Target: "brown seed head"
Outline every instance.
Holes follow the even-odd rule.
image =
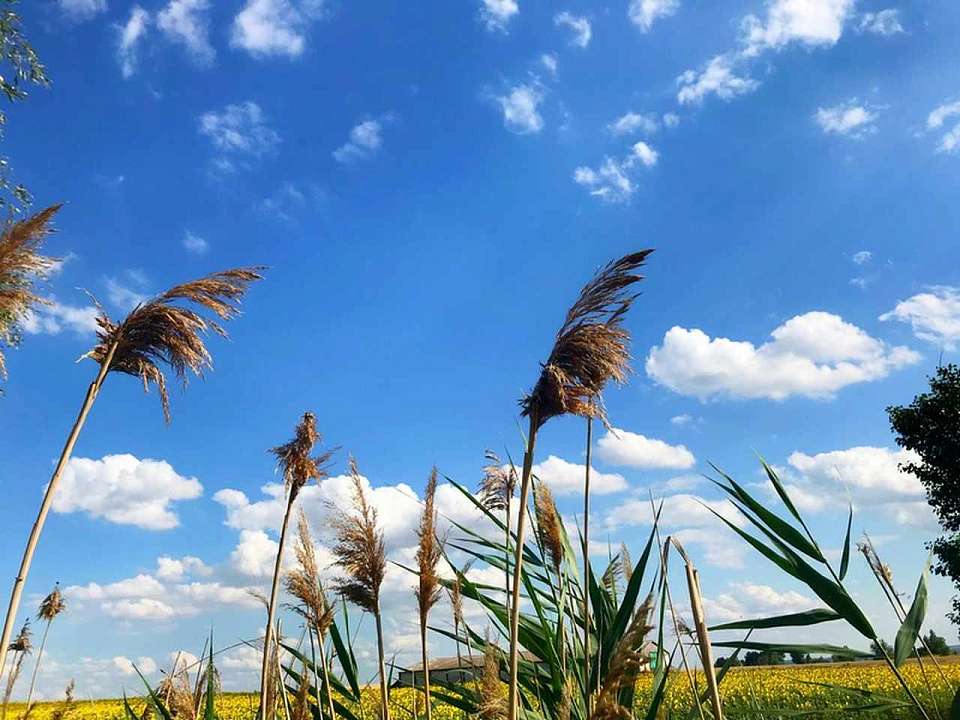
[[[630,287],[643,278],[633,273],[653,250],[642,250],[610,263],[599,271],[582,290],[557,334],[553,348],[532,391],[521,400],[523,415],[535,417],[538,428],[553,417],[569,413],[576,415],[606,420],[601,394],[608,380],[624,383],[629,371],[628,332],[622,326],[622,319],[637,295],[629,293]]]
[[[621,543],[620,554],[622,570],[625,582],[629,584],[633,573],[634,568],[629,550],[625,543]]]
[[[289,443],[269,449],[277,458],[278,466],[283,474],[285,485],[289,493],[289,501],[293,502],[301,490],[310,479],[320,480],[328,475],[327,466],[335,450],[329,451],[317,456],[311,456],[311,452],[316,444],[322,440],[320,433],[316,430],[316,419],[313,413],[305,412],[295,430],[295,436]]]
[[[18,635],[8,646],[8,651],[17,652],[24,654],[29,654],[32,650],[32,635],[29,618],[22,627]]]
[[[485,450],[485,458],[488,464],[483,467],[483,474],[478,491],[479,498],[484,507],[489,510],[505,510],[509,501],[514,495],[518,479],[516,471],[512,465],[504,466],[498,455],[491,450]]]
[[[37,618],[49,622],[53,620],[58,615],[65,610],[65,602],[62,594],[57,584],[52,592],[45,597],[41,603],[38,612]]]
[[[331,507],[330,523],[335,536],[335,544],[332,550],[337,564],[346,574],[335,581],[336,589],[349,601],[374,614],[379,613],[379,596],[386,569],[386,556],[382,529],[378,527],[376,511],[368,501],[356,461],[351,457],[349,461],[349,467],[354,490],[353,512],[345,512],[339,508]]]
[[[419,540],[416,558],[418,569],[419,583],[416,593],[421,624],[425,625],[429,611],[439,599],[441,590],[437,566],[441,557],[441,545],[437,536],[435,498],[437,483],[437,468],[433,467],[426,486],[424,505],[417,534]]]
[[[28,318],[32,307],[45,302],[34,290],[36,280],[44,278],[55,265],[55,261],[39,253],[42,243],[51,230],[50,222],[61,206],[53,205],[21,221],[8,221],[0,234],[0,377],[6,378],[5,358],[1,348],[14,347],[18,344],[22,322]]]
[[[500,678],[500,667],[499,650],[487,637],[484,653],[484,661],[479,690],[480,700],[478,711],[481,720],[502,720],[506,715],[506,701],[503,695],[503,689]]]
[[[620,688],[629,687],[636,683],[638,673],[647,660],[643,654],[644,638],[652,628],[649,621],[653,606],[653,597],[652,592],[637,611],[630,625],[619,641],[611,657],[610,664],[595,705],[591,720],[625,720],[632,718],[631,709],[619,705]]]
[[[544,548],[555,571],[558,573],[564,557],[564,546],[562,536],[562,523],[551,492],[546,484],[541,481],[537,483],[534,489],[534,505],[539,539]]]
[[[298,567],[286,575],[285,582],[287,591],[299,600],[302,606],[299,610],[323,639],[333,620],[334,612],[326,596],[320,578],[314,543],[306,516],[301,509],[298,520],[298,537],[295,551]]]
[[[112,346],[117,345],[108,370],[140,377],[146,392],[152,382],[157,386],[166,420],[170,421],[169,399],[166,378],[161,368],[166,364],[185,387],[190,373],[202,379],[204,370],[212,369],[212,358],[204,343],[203,334],[210,330],[226,338],[226,332],[217,321],[204,318],[201,314],[177,303],[188,303],[210,312],[220,320],[229,320],[239,313],[239,302],[250,283],[262,279],[260,267],[227,270],[176,286],[151,300],[139,305],[119,324],[111,320],[101,306],[98,318],[98,345],[81,357],[88,357],[103,365]]]

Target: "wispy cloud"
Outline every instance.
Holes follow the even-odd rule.
[[[679,0],[631,0],[628,9],[628,16],[631,22],[638,26],[642,32],[648,32],[656,20],[668,17],[676,13],[680,5]]]
[[[532,82],[513,86],[505,95],[495,96],[495,101],[502,111],[504,125],[507,130],[519,134],[537,134],[544,128],[544,120],[539,111],[539,107],[544,98],[544,90]]]
[[[189,230],[185,230],[182,242],[184,249],[191,254],[202,255],[208,252],[209,248],[209,244],[207,240]]]
[[[231,172],[245,166],[247,161],[273,155],[281,141],[280,135],[268,125],[265,114],[257,103],[249,101],[228,105],[218,112],[212,110],[202,114],[198,119],[198,127],[200,134],[209,138],[217,152],[214,158],[214,168],[221,171]]]
[[[579,166],[575,169],[573,178],[576,183],[586,188],[592,196],[611,203],[626,203],[636,190],[632,176],[634,168],[639,165],[649,168],[657,164],[659,157],[659,153],[643,141],[634,144],[627,155],[623,159],[617,160],[607,156],[598,167]]]
[[[325,0],[248,0],[241,11],[235,16],[231,30],[230,42],[231,46],[245,50],[254,57],[263,58],[278,56],[296,58],[302,55],[306,47],[307,32],[311,23],[328,16]]]
[[[378,118],[362,120],[350,130],[348,141],[333,151],[333,156],[339,163],[350,163],[371,157],[379,151],[383,144],[383,134],[384,126],[392,117],[389,113]]]
[[[519,14],[519,6],[516,0],[481,0],[480,18],[488,31],[495,32],[506,33],[511,20]]]
[[[573,32],[569,43],[576,47],[583,48],[587,48],[590,42],[592,35],[592,29],[591,24],[588,18],[584,16],[577,16],[568,11],[563,11],[554,16],[554,22],[556,26],[569,28]]]
[[[159,30],[172,42],[182,45],[188,52],[191,58],[199,65],[206,66],[212,64],[216,55],[209,39],[209,20],[208,16],[210,5],[209,0],[172,0],[157,14],[156,23]]]
[[[868,134],[876,132],[876,121],[878,114],[877,110],[855,98],[834,106],[818,108],[813,117],[814,120],[824,133],[845,136],[857,139],[862,139]]]
[[[146,35],[150,19],[149,13],[138,5],[134,5],[131,9],[128,20],[123,25],[117,26],[118,41],[117,48],[117,58],[121,69],[121,73],[124,78],[132,77],[138,69],[140,47]]]

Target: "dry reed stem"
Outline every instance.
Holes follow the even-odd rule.
[[[418,572],[418,586],[415,592],[418,605],[424,680],[425,719],[431,720],[432,712],[429,662],[427,643],[427,625],[429,612],[439,599],[441,588],[437,567],[441,557],[441,545],[437,536],[435,499],[438,473],[437,468],[433,467],[426,486],[424,505],[417,532],[418,538],[418,546],[416,557]]]
[[[42,279],[54,268],[56,260],[39,254],[44,240],[51,231],[51,220],[62,205],[57,204],[49,207],[21,221],[8,221],[0,234],[0,378],[6,378],[5,356],[2,351],[3,346],[15,347],[19,342],[20,325],[29,318],[33,307],[47,302],[35,293],[34,284],[38,279]]]
[[[140,378],[146,392],[151,384],[157,385],[166,421],[171,421],[166,378],[160,367],[167,365],[185,387],[190,373],[201,378],[205,370],[212,369],[212,358],[203,340],[203,334],[211,330],[226,338],[226,332],[218,321],[204,318],[200,313],[177,303],[190,303],[213,314],[219,320],[228,320],[239,314],[239,303],[250,283],[262,279],[261,266],[221,271],[174,287],[135,308],[119,323],[112,321],[98,302],[98,344],[84,355],[101,364],[109,361],[108,372],[119,372]]]
[[[501,720],[506,716],[506,711],[500,677],[500,670],[499,651],[488,637],[485,644],[484,655],[484,661],[479,690],[480,702],[478,710],[481,720]]]
[[[549,560],[558,576],[564,556],[564,546],[562,536],[562,522],[549,487],[544,482],[537,482],[534,488],[534,507],[537,526],[537,531],[540,542],[546,550]]]
[[[620,690],[636,683],[638,673],[649,660],[642,654],[646,635],[652,628],[649,622],[653,606],[653,596],[651,592],[635,614],[628,628],[621,638],[611,656],[609,668],[597,698],[595,707],[590,720],[625,720],[632,717],[631,708],[624,708],[619,701]]]

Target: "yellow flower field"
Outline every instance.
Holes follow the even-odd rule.
[[[721,686],[725,709],[730,717],[776,718],[778,709],[786,714],[807,711],[824,711],[818,717],[840,718],[848,715],[842,708],[866,703],[854,694],[809,684],[822,683],[869,690],[893,698],[902,698],[898,684],[885,665],[879,662],[859,662],[731,669]],[[932,663],[925,663],[930,688],[915,660],[904,667],[904,675],[936,717],[936,706],[946,716],[954,691],[944,681]],[[119,720],[124,717],[122,699],[78,702],[64,720]],[[218,698],[217,707],[220,720],[251,720],[255,713],[257,696],[244,693],[226,693]],[[411,720],[422,713],[421,693],[410,689],[399,689],[392,692],[391,703],[395,720]],[[666,706],[678,717],[683,717],[692,704],[688,677],[677,671],[673,676]],[[943,674],[954,689],[960,685],[960,656],[940,659]],[[378,692],[372,688],[364,695],[364,715],[369,718],[377,716]],[[438,704],[433,713],[434,720],[451,720],[462,717],[462,713],[451,706]],[[33,720],[50,720],[59,703],[45,703],[37,706],[30,716]],[[638,683],[638,706],[643,706],[651,691],[652,675],[646,674]],[[11,705],[8,717],[15,720],[23,713],[23,706]],[[904,710],[872,717],[911,717],[911,711]],[[130,703],[139,712],[144,706],[144,699],[138,698]],[[698,674],[698,685],[703,688],[703,676]]]

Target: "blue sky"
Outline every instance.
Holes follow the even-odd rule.
[[[66,260],[44,291],[53,303],[30,319],[22,348],[9,354],[3,409],[5,510],[0,545],[12,571],[45,483],[95,367],[75,360],[92,345],[90,291],[115,315],[174,283],[225,267],[266,263],[267,279],[252,289],[228,341],[211,340],[216,371],[172,397],[174,423],[165,427],[158,402],[127,377],[110,377],[86,427],[29,579],[27,608],[59,581],[68,589],[69,613],[56,623],[39,686],[50,697],[74,676],[81,696],[114,695],[135,685],[130,660],[155,673],[180,649],[197,653],[211,625],[222,645],[258,635],[262,615],[244,589],[264,586],[279,522],[276,476],[266,449],[288,438],[300,413],[313,409],[329,444],[341,446],[336,475],[351,451],[374,488],[393,558],[409,557],[419,493],[431,466],[473,486],[488,447],[521,456],[516,402],[535,379],[565,310],[595,267],[628,251],[654,246],[640,297],[630,315],[635,376],[606,397],[615,435],[598,432],[593,525],[597,541],[638,545],[648,534],[647,492],[665,497],[667,529],[683,539],[702,570],[709,615],[717,620],[814,607],[810,593],[773,574],[703,511],[697,500],[721,500],[699,476],[711,460],[746,482],[760,482],[754,451],[781,467],[827,548],[839,548],[847,492],[858,509],[855,531],[870,531],[904,591],[914,586],[936,526],[915,481],[902,475],[883,408],[919,393],[940,357],[954,361],[960,340],[960,271],[956,262],[960,157],[959,10],[948,3],[758,0],[707,4],[678,0],[548,3],[527,0],[467,0],[455,3],[341,3],[319,0],[46,1],[22,6],[28,31],[54,82],[10,111],[3,149],[40,204],[65,200],[49,250]],[[584,450],[582,422],[560,418],[541,433],[537,472],[554,487],[564,515],[574,522]],[[388,582],[390,646],[403,662],[415,651],[409,579],[397,572]],[[889,638],[896,626],[859,561],[850,584]],[[222,663],[227,688],[254,687],[257,658],[235,650]],[[324,501],[343,499],[344,479],[338,476],[302,499],[323,541]],[[952,588],[935,582],[930,625],[955,640],[943,617]],[[440,492],[443,512],[469,522],[469,512],[449,489]],[[829,640],[856,643],[854,634],[831,629]]]

